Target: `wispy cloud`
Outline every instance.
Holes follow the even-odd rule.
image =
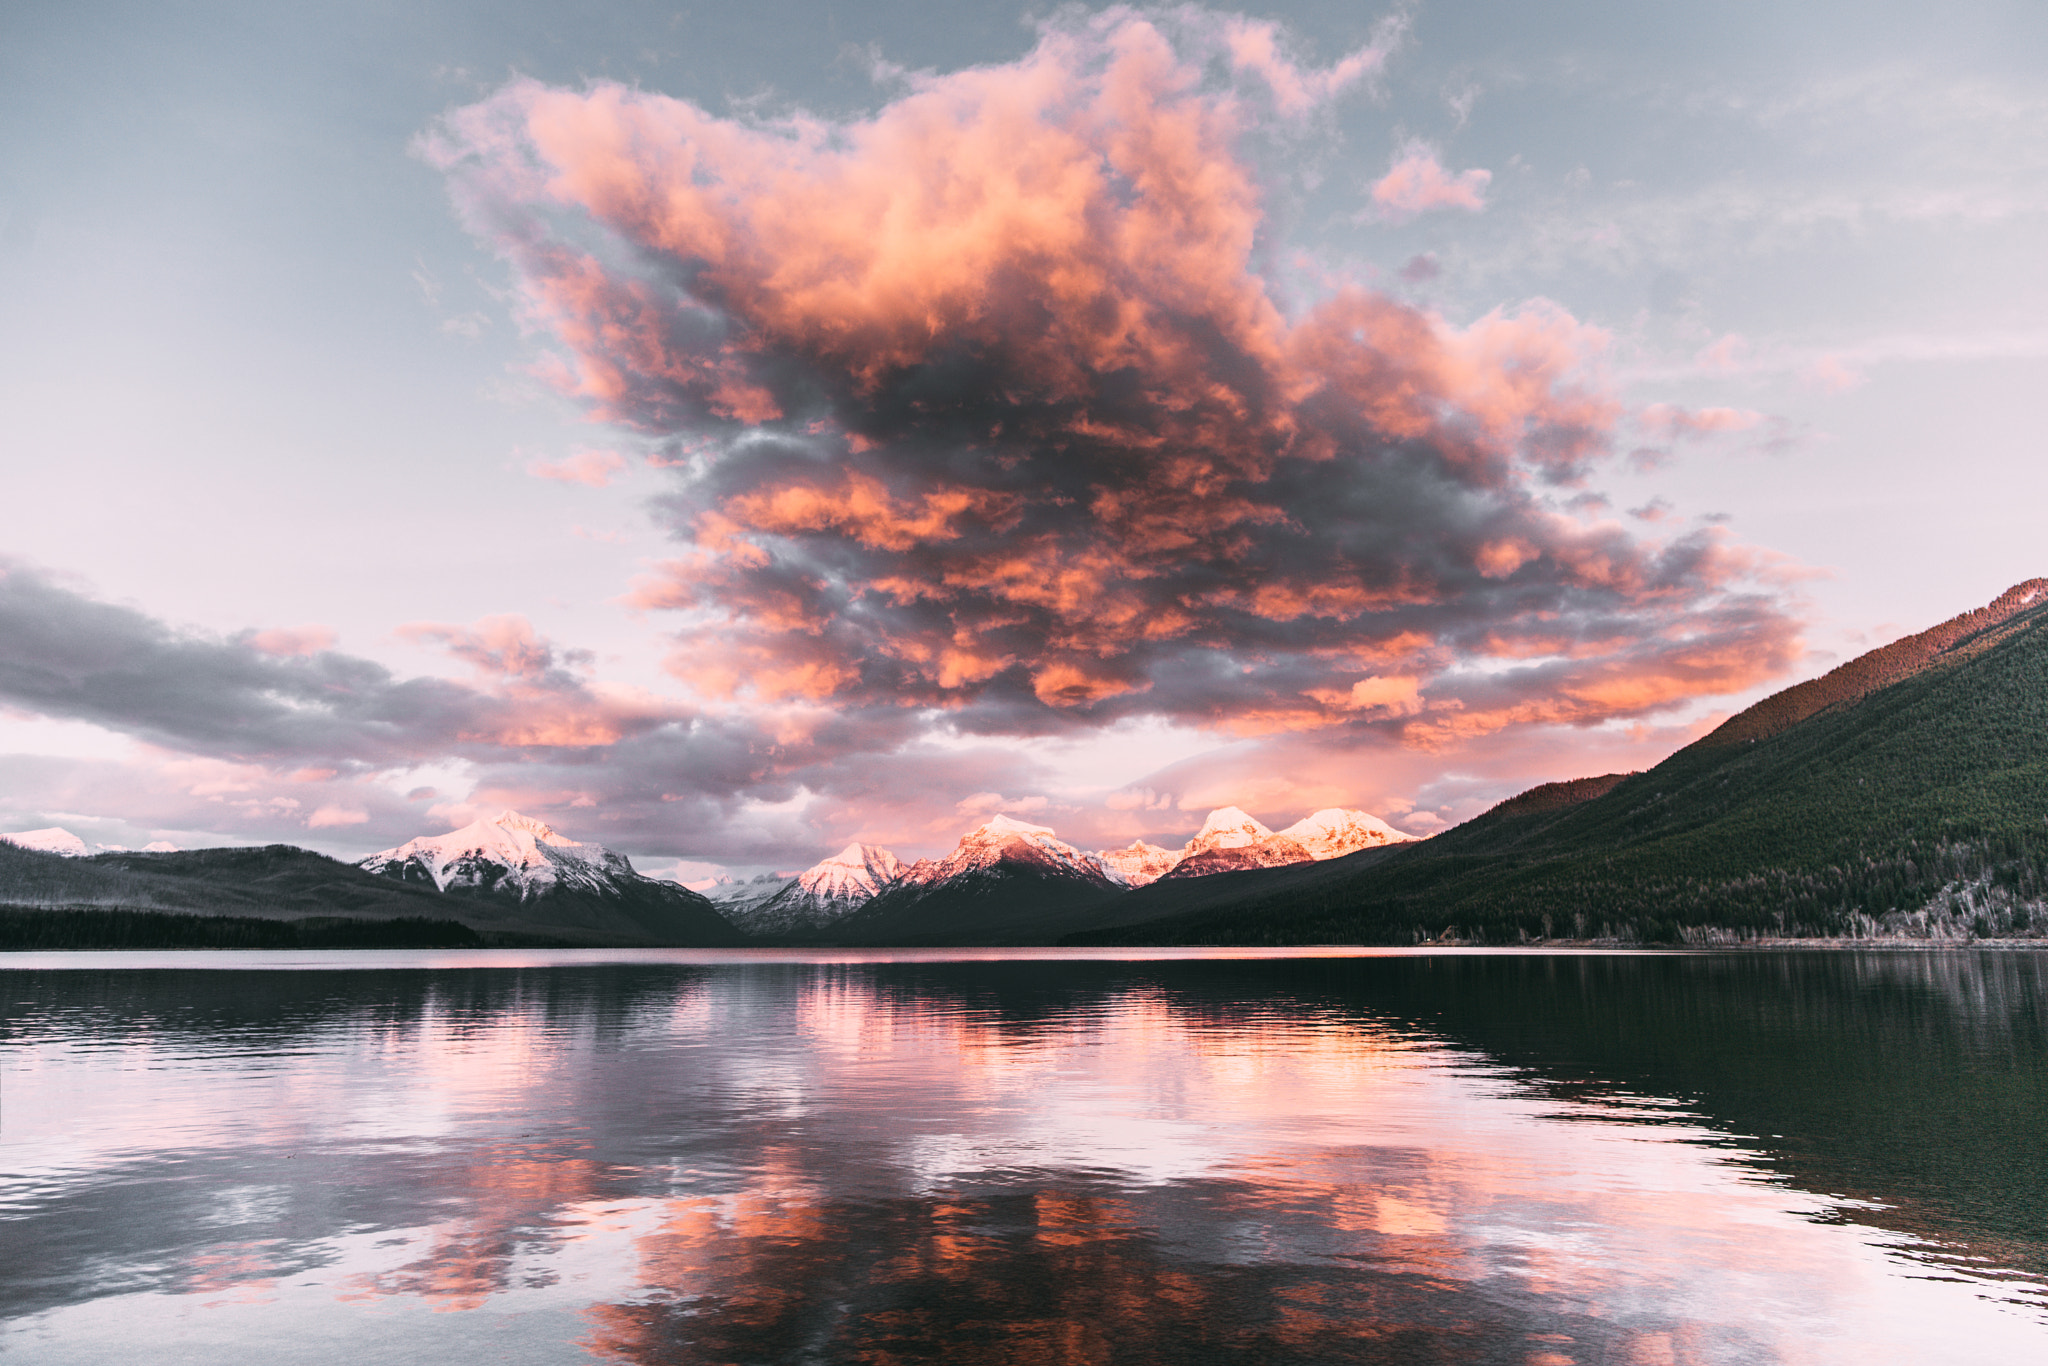
[[[1489,170],[1476,168],[1454,173],[1445,169],[1433,148],[1413,143],[1398,154],[1388,172],[1371,187],[1373,210],[1377,215],[1399,221],[1430,210],[1453,209],[1477,212],[1485,208],[1485,191],[1493,176]]]
[[[604,488],[619,474],[629,468],[629,462],[619,453],[609,450],[584,450],[559,460],[535,459],[528,464],[527,471],[536,477],[567,483],[575,483]]]

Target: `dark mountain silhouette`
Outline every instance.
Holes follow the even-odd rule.
[[[551,896],[492,895],[488,890],[450,889],[383,876],[288,844],[157,853],[105,853],[87,858],[68,858],[0,843],[0,946],[11,947],[414,947],[423,944],[724,945],[744,940],[704,899],[675,884],[640,877],[623,880],[615,895],[570,890]],[[188,922],[193,918],[297,923],[295,932]],[[422,921],[441,927],[430,932],[418,928]]]

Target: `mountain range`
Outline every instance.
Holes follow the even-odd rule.
[[[155,917],[120,928],[119,946],[217,945],[215,927],[188,922],[224,917],[312,926],[324,941],[362,947],[418,945],[423,937],[458,945],[647,946],[730,946],[746,940],[705,898],[672,882],[642,876],[617,852],[567,839],[539,821],[510,812],[442,835],[421,838],[353,865],[286,845],[189,851],[113,851],[81,856],[0,843],[0,947],[111,946],[91,917],[121,912]],[[224,946],[270,946],[260,935]]]
[[[1275,832],[1236,806],[1213,810],[1179,851],[1144,842],[1087,853],[1046,827],[1000,814],[969,830],[946,856],[904,863],[888,850],[857,842],[798,874],[714,885],[707,896],[636,871],[625,856],[512,812],[398,846],[351,865],[292,848],[90,852],[82,840],[55,828],[0,837],[0,908],[228,916],[388,925],[437,923],[486,943],[719,945],[744,943],[933,944],[1121,943],[1716,942],[1781,936],[2038,937],[2048,928],[2048,580],[2031,580],[1985,606],[1762,700],[1650,770],[1542,784],[1431,840],[1416,841],[1366,812],[1327,808]]]
[[[59,827],[47,827],[42,829],[14,832],[0,832],[0,841],[17,847],[70,857],[88,857],[95,853],[130,852],[125,846],[113,845],[93,846],[69,830]],[[144,846],[143,852],[159,853],[178,852],[178,846],[165,841],[157,841]]]
[[[706,894],[728,919],[750,935],[773,939],[825,938],[854,943],[941,943],[994,936],[1004,941],[1114,920],[1090,914],[1091,908],[1166,877],[1189,878],[1240,867],[1262,867],[1327,859],[1412,838],[1363,811],[1322,810],[1277,833],[1234,806],[1211,811],[1200,830],[1178,851],[1139,841],[1121,849],[1086,852],[1058,839],[1052,829],[1000,814],[969,830],[949,855],[905,864],[889,850],[858,843],[790,878],[769,876],[712,886]]]
[[[624,854],[562,835],[546,823],[509,810],[440,835],[422,836],[349,865],[291,846],[193,851],[92,849],[70,832],[54,828],[0,837],[0,906],[141,912],[179,916],[231,915],[296,923],[348,921],[354,930],[322,929],[350,944],[374,945],[386,931],[408,945],[419,942],[419,921],[434,921],[485,944],[730,946],[746,942],[1013,942],[1122,922],[1083,911],[1117,894],[1217,858],[1301,861],[1408,837],[1363,812],[1323,811],[1290,828],[1303,839],[1283,838],[1235,808],[1224,808],[1177,852],[1139,842],[1124,850],[1085,854],[1042,828],[1000,815],[969,831],[948,856],[905,864],[887,849],[856,843],[792,877],[767,876],[714,886],[708,897],[674,882],[640,875]],[[219,929],[180,924],[161,930],[216,944]],[[33,934],[53,945],[91,925],[55,930],[40,921]],[[142,946],[132,925],[121,942]]]

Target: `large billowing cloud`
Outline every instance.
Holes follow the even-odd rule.
[[[598,422],[635,433],[675,480],[661,504],[678,548],[630,591],[660,630],[675,696],[609,686],[515,615],[394,626],[403,638],[447,650],[452,678],[400,678],[313,626],[204,637],[88,596],[27,568],[0,565],[0,706],[103,725],[155,748],[137,762],[35,769],[34,785],[75,811],[146,786],[154,825],[381,845],[495,805],[515,805],[641,854],[792,865],[854,837],[937,848],[991,804],[1038,812],[1082,841],[1184,836],[1196,804],[1235,800],[1282,821],[1336,801],[1410,810],[1453,752],[1493,735],[1539,758],[1457,763],[1495,785],[1575,775],[1555,736],[1747,689],[1786,670],[1798,647],[1772,562],[1711,528],[1587,519],[1579,492],[1625,430],[1675,438],[1729,429],[1743,414],[1624,408],[1602,378],[1603,333],[1538,300],[1459,325],[1360,286],[1290,300],[1266,267],[1283,254],[1267,209],[1295,155],[1333,131],[1327,106],[1377,71],[1386,40],[1318,69],[1295,60],[1275,27],[1191,10],[1116,11],[1057,19],[1018,62],[909,79],[907,92],[861,121],[720,117],[685,102],[605,83],[572,92],[523,81],[450,115],[427,142],[471,226],[511,263],[527,320],[550,349],[545,371]],[[1230,741],[1209,758],[1076,782],[1070,758],[1080,740],[1126,743],[1148,728]],[[625,461],[609,450],[536,473],[601,483]],[[1596,768],[1634,761],[1644,744],[1609,728]],[[1447,788],[1431,797],[1440,823],[1485,796]],[[414,771],[438,765],[464,775],[450,793]]]
[[[1540,300],[1459,326],[1360,287],[1286,307],[1264,273],[1270,176],[1322,103],[1373,65],[1361,56],[1322,72],[1289,61],[1272,30],[1184,9],[1166,17],[1119,9],[1054,22],[1018,62],[923,78],[873,117],[847,122],[722,118],[684,101],[604,83],[568,91],[523,81],[450,116],[429,142],[471,225],[513,264],[531,323],[556,345],[549,373],[599,420],[640,431],[677,465],[672,526],[684,549],[634,590],[637,605],[675,614],[671,670],[704,698],[861,711],[935,708],[966,732],[1042,734],[1147,714],[1240,732],[1373,728],[1427,746],[1525,724],[1587,724],[1746,688],[1787,667],[1795,644],[1767,565],[1710,528],[1657,541],[1567,514],[1558,497],[1605,457],[1623,410],[1599,378],[1603,334]]]

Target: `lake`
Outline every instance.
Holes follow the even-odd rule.
[[[1274,954],[594,952],[12,954],[0,962],[0,1356],[34,1363],[1180,1363],[1974,1363],[2048,1361],[2048,954],[1990,950],[1677,954],[1289,950]]]

